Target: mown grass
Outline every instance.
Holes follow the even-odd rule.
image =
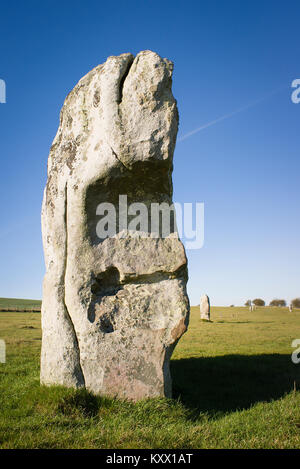
[[[199,321],[198,308],[192,308],[191,319],[189,330],[181,340],[174,353],[171,365],[174,385],[174,399],[150,399],[135,403],[97,397],[83,390],[73,390],[57,386],[48,388],[39,386],[39,360],[41,337],[39,313],[0,313],[0,338],[5,339],[7,347],[7,362],[0,365],[0,448],[253,448],[300,448],[300,391],[294,389],[300,389],[300,366],[291,362],[291,341],[300,337],[300,310],[289,312],[284,308],[261,308],[251,313],[244,308],[212,308],[212,323]]]

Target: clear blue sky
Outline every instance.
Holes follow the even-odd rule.
[[[0,104],[1,206],[0,249],[0,296],[32,298],[40,298],[44,266],[40,229],[40,212],[48,152],[58,126],[60,109],[67,94],[84,74],[111,55],[150,49],[175,62],[173,91],[178,103],[180,115],[179,137],[263,98],[260,102],[177,143],[174,163],[174,199],[179,202],[205,202],[205,245],[200,251],[188,251],[189,267],[189,293],[192,304],[198,304],[200,294],[207,293],[213,304],[243,304],[245,300],[259,296],[268,301],[277,296],[287,300],[300,295],[300,245],[299,188],[300,106],[291,102],[291,81],[300,77],[299,30],[300,4],[287,1],[114,1],[28,1],[1,1],[0,58],[0,77],[7,83],[7,104]]]

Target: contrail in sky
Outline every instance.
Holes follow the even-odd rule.
[[[286,88],[286,85],[285,85],[278,88],[267,94],[263,97],[256,100],[236,110],[222,116],[197,128],[187,133],[178,139],[179,142],[184,140],[201,131],[216,124],[233,116],[249,109],[264,101],[280,91],[284,88]]]

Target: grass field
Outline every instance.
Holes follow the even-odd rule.
[[[291,362],[291,341],[300,337],[300,309],[289,313],[286,308],[261,308],[251,313],[245,308],[212,308],[212,322],[203,322],[199,320],[198,308],[192,308],[189,330],[180,341],[174,353],[171,365],[174,391],[174,399],[151,399],[135,403],[96,397],[84,391],[78,391],[57,387],[39,387],[39,358],[41,342],[40,313],[0,312],[0,339],[6,340],[7,352],[7,362],[0,365],[0,448],[214,448],[300,448],[300,364],[296,365]]]
[[[41,300],[37,300],[8,298],[0,298],[0,311],[34,311],[40,311],[41,307]]]

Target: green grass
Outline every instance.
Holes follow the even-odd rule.
[[[22,299],[16,298],[0,298],[0,311],[40,311],[41,305],[41,300]]]
[[[83,390],[77,391],[60,387],[40,387],[39,382],[39,360],[41,337],[39,313],[0,313],[0,338],[5,339],[7,346],[7,363],[0,366],[0,448],[243,448],[300,448],[300,391],[293,391],[300,388],[300,366],[291,362],[291,340],[300,337],[300,309],[289,313],[286,308],[261,308],[251,313],[245,308],[212,308],[212,322],[203,322],[199,320],[198,308],[192,308],[191,319],[189,330],[180,341],[174,353],[171,365],[174,385],[174,399],[150,399],[135,403],[96,397]]]

